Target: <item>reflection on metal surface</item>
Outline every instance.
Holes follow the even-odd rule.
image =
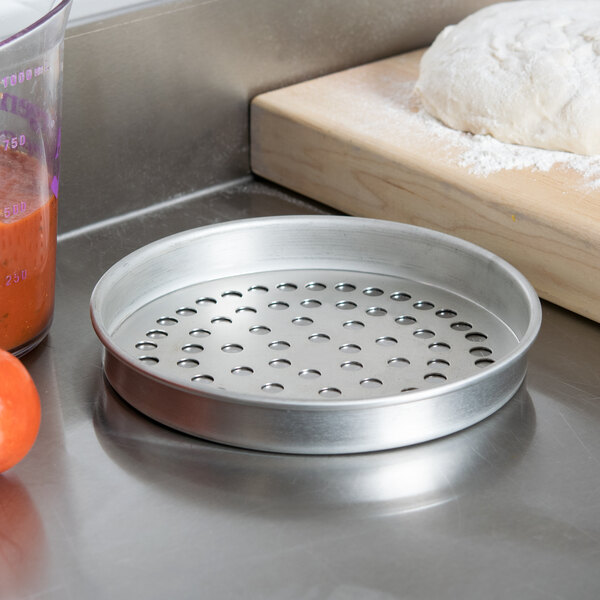
[[[48,544],[46,558],[13,597],[49,600],[125,598],[152,600],[198,597],[225,600],[256,598],[268,600],[397,598],[401,589],[414,600],[449,598],[480,600],[495,590],[498,597],[522,599],[600,597],[599,552],[600,412],[598,366],[600,326],[544,302],[544,324],[528,358],[527,390],[481,424],[431,444],[377,454],[334,457],[290,456],[244,452],[194,439],[151,422],[105,389],[100,364],[101,347],[89,326],[88,298],[96,281],[109,266],[140,245],[190,227],[229,219],[314,210],[279,190],[256,183],[173,206],[166,210],[64,240],[59,244],[56,319],[49,338],[24,360],[44,397],[44,417],[39,439],[18,473],[39,511]],[[409,484],[401,481],[404,460],[431,454],[427,477]],[[444,448],[456,459],[445,461]]]
[[[191,438],[150,421],[125,403],[106,381],[99,396],[94,417],[95,431],[103,448],[113,460],[132,475],[166,487],[173,493],[190,493],[200,502],[212,500],[233,509],[268,503],[271,518],[281,508],[283,517],[292,514],[309,515],[313,509],[343,509],[368,514],[397,514],[436,506],[489,483],[518,462],[526,451],[535,429],[535,412],[525,386],[499,411],[481,423],[459,433],[431,442],[398,450],[347,456],[300,456],[240,450]],[[217,496],[209,495],[208,490],[216,490]]]
[[[64,140],[61,162],[61,217],[58,225],[63,232],[240,177],[250,172],[248,145],[248,102],[254,95],[267,90],[423,46],[443,28],[493,0],[423,0],[379,0],[375,4],[369,0],[215,0],[181,0],[142,6],[137,10],[74,26],[67,32],[64,92]]]
[[[45,551],[46,541],[42,521],[27,489],[16,476],[9,474],[0,475],[0,595],[4,598],[24,597],[28,590],[32,591],[36,588],[32,585],[36,578]]]

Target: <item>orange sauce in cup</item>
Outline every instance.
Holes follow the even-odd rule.
[[[36,159],[18,151],[4,150],[0,146],[0,349],[15,350],[33,340],[49,327],[53,315],[57,224],[57,199],[49,192],[48,179],[45,167]]]

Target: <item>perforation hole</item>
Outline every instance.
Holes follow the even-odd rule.
[[[365,295],[372,297],[380,296],[384,293],[382,289],[375,287],[368,287],[364,289],[363,289],[362,293]]]
[[[266,392],[269,393],[278,393],[284,390],[284,386],[278,383],[268,383],[261,386],[261,390]]]
[[[186,317],[187,316],[192,316],[198,313],[195,309],[187,307],[181,307],[175,311],[177,315]]]
[[[286,368],[291,366],[291,362],[288,360],[279,358],[269,361],[269,365],[270,367],[279,369]]]
[[[158,319],[157,319],[156,323],[162,326],[166,326],[168,327],[176,325],[178,322],[178,320],[174,318],[170,317],[162,317]]]
[[[450,364],[448,361],[441,359],[434,359],[427,362],[427,365],[433,368],[446,368],[450,366]]]
[[[355,344],[345,344],[341,346],[340,345],[339,349],[341,352],[348,353],[357,353],[361,351],[361,347],[359,345]]]
[[[334,398],[338,397],[343,393],[338,388],[332,387],[327,387],[319,390],[318,394],[322,397],[327,398]]]
[[[390,295],[391,299],[397,302],[405,302],[411,299],[411,295],[407,293],[403,292],[395,292]]]
[[[146,365],[151,366],[153,366],[159,363],[159,359],[157,357],[151,356],[141,356],[140,358],[139,356],[139,361]]]
[[[204,347],[200,345],[196,344],[186,344],[180,349],[184,352],[191,354],[199,353],[203,351]]]
[[[376,378],[366,378],[360,381],[360,385],[365,388],[371,388],[371,389],[380,387],[384,384],[383,383],[382,381]]]
[[[483,333],[479,332],[474,332],[472,333],[466,334],[465,337],[468,341],[473,342],[482,342],[486,340],[487,340],[487,335]]]
[[[252,368],[245,366],[240,366],[233,368],[231,371],[232,374],[238,376],[247,376],[251,375],[255,372]]]
[[[321,306],[321,302],[319,300],[313,299],[305,299],[300,303],[303,307],[308,308],[317,308]]]
[[[388,360],[387,364],[392,367],[397,368],[404,368],[410,365],[410,361],[408,359],[401,357],[396,357],[389,360]]]
[[[418,310],[430,310],[434,308],[434,304],[428,301],[418,301],[413,304],[413,307]]]
[[[447,380],[446,376],[440,373],[429,373],[424,376],[425,380],[431,383],[441,383]]]
[[[335,289],[339,292],[348,293],[356,290],[356,286],[350,283],[348,283],[342,282],[344,283],[339,283],[335,285]]]
[[[297,326],[308,326],[312,324],[313,324],[313,320],[311,318],[305,317],[297,317],[292,320],[292,323]]]
[[[168,336],[168,332],[161,330],[154,329],[147,332],[146,336],[152,339],[159,339],[164,338]]]
[[[227,317],[217,317],[212,319],[211,320],[211,324],[220,325],[227,325],[232,323],[232,319],[231,319]]]
[[[268,346],[271,350],[278,351],[283,351],[287,350],[291,347],[289,343],[285,341],[281,340],[277,340],[272,342],[268,344]]]
[[[196,300],[196,304],[200,306],[206,306],[215,305],[217,302],[217,300],[213,298],[209,297],[201,297]]]
[[[242,346],[238,344],[226,344],[221,347],[222,352],[233,354],[231,353],[238,353],[243,351],[243,346]]]
[[[408,315],[403,315],[396,318],[395,321],[398,325],[402,325],[403,326],[415,324],[417,322],[416,318],[413,317]]]
[[[450,351],[452,347],[448,344],[444,342],[436,342],[438,343],[433,343],[428,346],[430,350],[431,350],[438,353],[446,353]]]
[[[194,329],[189,332],[189,335],[193,337],[202,338],[207,337],[211,335],[210,331],[206,330],[207,329],[197,328],[199,329]]]
[[[325,343],[329,341],[330,341],[330,337],[326,334],[321,333],[317,333],[317,334],[310,335],[308,339],[312,342],[315,343]]]
[[[315,379],[321,376],[321,372],[316,369],[304,369],[304,370],[299,371],[298,376],[304,379]]]
[[[427,339],[431,338],[435,336],[435,334],[433,331],[425,329],[420,329],[413,332],[413,336],[420,339]]]
[[[357,308],[357,304],[351,301],[340,301],[336,303],[336,307],[340,310],[352,310]]]
[[[152,342],[146,341],[141,341],[143,342],[138,342],[135,346],[137,350],[144,351],[149,351],[157,348],[158,346],[157,344]]]
[[[475,360],[475,365],[480,368],[484,368],[489,366],[493,364],[495,362],[493,359],[485,358],[484,359],[480,359],[476,361]]]
[[[199,362],[197,360],[193,359],[185,358],[187,359],[182,359],[178,361],[177,362],[177,366],[181,367],[182,368],[194,368],[198,366],[199,366]]]
[[[341,363],[340,368],[346,371],[355,371],[359,370],[363,368],[363,366],[360,362],[356,361],[346,361],[346,362]]]
[[[289,308],[289,304],[285,302],[281,301],[275,301],[268,304],[268,307],[273,310],[285,310]]]
[[[492,350],[486,347],[474,347],[469,350],[469,353],[474,356],[479,357],[486,357],[492,354]]]
[[[292,283],[284,282],[286,283],[281,283],[276,286],[278,290],[286,292],[291,292],[297,290],[297,285],[296,285]]]
[[[343,323],[343,327],[347,329],[354,330],[359,330],[365,327],[365,325],[363,322],[356,320],[351,320]]]
[[[271,332],[271,330],[269,327],[260,325],[261,326],[254,326],[249,329],[249,332],[255,335],[265,335]]]

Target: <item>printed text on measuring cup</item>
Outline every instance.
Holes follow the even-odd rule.
[[[32,68],[31,68],[4,76],[0,78],[0,84],[6,89],[13,87],[23,82],[32,80],[32,79],[41,75],[50,70],[50,67],[46,65],[42,65]]]
[[[3,207],[0,212],[0,216],[3,216],[6,220],[12,217],[17,216],[22,213],[26,212],[27,208],[27,204],[25,201],[21,201],[21,202],[9,205]]]
[[[5,276],[5,285],[6,287],[17,284],[22,281],[24,281],[27,277],[27,270],[23,269],[23,270]]]
[[[19,136],[15,136],[8,138],[8,137],[0,141],[3,145],[5,151],[12,149],[16,149],[21,146],[25,146],[27,140],[25,134],[20,134]]]

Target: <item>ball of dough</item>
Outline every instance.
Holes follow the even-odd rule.
[[[454,26],[446,27],[423,56],[416,89],[426,110],[451,128],[478,134],[489,134],[501,141],[553,150],[562,150],[587,155],[600,154],[600,0],[521,0],[491,5],[473,14]]]

